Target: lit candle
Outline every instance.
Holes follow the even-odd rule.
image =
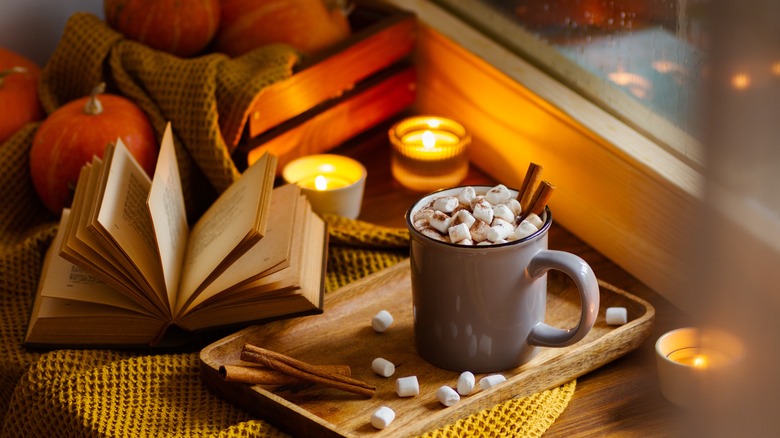
[[[302,193],[306,195],[314,211],[319,214],[333,214],[353,219],[359,216],[361,207],[366,175],[366,169],[358,162],[345,156],[330,154],[321,154],[302,157],[291,162],[284,168],[282,176],[287,183],[294,183],[301,187]]]
[[[688,347],[676,350],[668,354],[667,358],[680,364],[692,367],[696,369],[705,369],[714,366],[720,366],[729,363],[729,357],[722,352],[712,349],[705,349],[698,347]]]
[[[680,328],[664,334],[656,342],[656,361],[661,392],[670,401],[682,407],[693,408],[701,404],[706,397],[706,389],[730,370],[733,365],[739,361],[743,353],[742,341],[727,332],[712,330],[702,330],[695,328]]]
[[[301,188],[313,189],[321,191],[326,190],[331,190],[346,187],[355,182],[351,180],[337,175],[328,175],[318,174],[318,175],[302,179],[296,182]]]
[[[431,116],[417,116],[401,120],[389,130],[389,138],[393,148],[391,167],[393,175],[402,185],[413,190],[422,191],[431,191],[458,185],[468,174],[468,164],[467,149],[471,140],[470,135],[461,124],[446,118]]]

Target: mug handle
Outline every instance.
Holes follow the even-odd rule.
[[[594,324],[598,313],[600,297],[598,283],[594,273],[590,266],[581,258],[568,252],[553,250],[540,250],[532,259],[528,266],[528,273],[533,278],[539,278],[552,268],[568,275],[574,282],[579,290],[581,303],[581,315],[577,326],[571,329],[562,329],[553,327],[543,322],[537,323],[532,329],[528,338],[528,344],[547,347],[564,347],[575,343],[585,337]]]

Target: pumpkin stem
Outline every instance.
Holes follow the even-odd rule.
[[[5,77],[15,73],[26,73],[27,69],[23,67],[15,66],[14,67],[8,68],[4,70],[0,71],[0,86],[2,86],[4,82]]]
[[[103,108],[102,103],[98,100],[97,96],[105,91],[106,83],[101,83],[94,87],[86,104],[84,108],[84,113],[91,115],[98,115],[103,112]]]
[[[348,17],[353,11],[355,7],[355,3],[351,0],[325,0],[326,8],[330,11],[337,9],[339,9],[345,17]]]

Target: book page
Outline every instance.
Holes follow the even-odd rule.
[[[262,237],[265,229],[270,202],[276,163],[275,157],[267,154],[245,171],[241,178],[229,187],[204,214],[191,230],[179,288],[180,302],[190,296],[209,279],[221,272]]]
[[[88,302],[125,309],[144,314],[149,314],[149,312],[133,300],[113,288],[85,270],[71,263],[57,254],[57,250],[61,245],[71,219],[71,209],[64,209],[58,230],[47,254],[40,286],[40,292],[41,296]]]
[[[300,200],[300,188],[294,184],[287,184],[273,190],[266,235],[242,256],[240,257],[212,282],[201,291],[191,296],[187,302],[179,307],[185,312],[229,289],[289,266],[289,259],[292,251],[294,226],[300,218],[296,218],[297,205]]]
[[[189,231],[178,163],[174,147],[171,125],[169,122],[163,136],[158,159],[147,202],[147,206],[151,217],[161,265],[165,281],[169,307],[174,308],[180,275],[188,238]]]
[[[164,278],[159,260],[152,223],[146,204],[151,184],[149,177],[121,141],[117,140],[111,160],[105,164],[109,166],[95,225],[100,227],[102,233],[113,241],[115,248],[124,255],[126,260],[134,265],[155,293],[154,300],[165,309],[169,310]]]
[[[324,279],[326,265],[327,229],[323,220],[311,211],[310,205],[306,202],[301,202],[306,210],[303,217],[299,217],[292,260],[289,267],[242,286],[242,293],[230,294],[229,299],[214,301],[202,306],[183,318],[179,323],[184,327],[191,330],[235,324],[241,322],[259,322],[265,319],[318,313],[322,311],[325,284]]]
[[[149,298],[151,291],[132,265],[115,255],[117,251],[111,251],[103,245],[107,241],[99,234],[90,229],[98,197],[96,193],[103,174],[103,161],[97,157],[93,157],[93,161],[82,168],[77,183],[74,197],[59,252],[62,257],[74,264],[86,269],[106,283],[148,310],[164,318],[170,317],[160,311],[160,306]],[[110,158],[112,148],[108,148],[105,155]],[[143,291],[146,286],[148,292]]]

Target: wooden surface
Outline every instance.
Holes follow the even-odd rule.
[[[598,278],[638,296],[652,304],[656,311],[655,322],[648,338],[634,351],[596,370],[578,378],[576,391],[568,407],[547,432],[544,437],[630,436],[647,437],[679,436],[682,430],[681,420],[685,413],[665,399],[660,392],[654,354],[654,344],[658,337],[670,330],[689,325],[691,320],[666,300],[564,228],[554,224],[550,232],[550,249],[567,249],[585,259],[592,267]],[[368,175],[362,213],[359,219],[385,226],[404,227],[403,214],[420,195],[404,188],[392,179],[390,168],[390,151],[383,130],[377,129],[334,151],[349,155],[361,161],[368,168]],[[469,184],[492,183],[497,182],[476,168],[472,168],[465,182]]]
[[[639,346],[650,332],[655,311],[648,303],[627,293],[604,284],[600,285],[601,307],[595,325],[582,341],[566,348],[540,348],[538,355],[526,364],[501,372],[508,381],[487,390],[476,389],[453,406],[446,408],[437,402],[435,394],[440,385],[455,386],[460,373],[435,367],[419,357],[414,346],[410,271],[408,260],[326,295],[323,315],[274,322],[245,329],[204,348],[200,355],[206,383],[233,402],[277,425],[296,436],[323,435],[359,436],[371,432],[376,436],[414,436],[443,426],[512,398],[526,396],[561,384],[599,367]],[[301,389],[255,386],[222,381],[217,376],[220,365],[248,365],[240,361],[240,354],[246,342],[313,364],[346,364],[352,368],[352,377],[377,387],[375,395],[370,398],[316,385]],[[548,275],[548,298],[545,322],[555,327],[567,328],[576,325],[580,312],[580,301],[576,286],[563,274],[553,270]],[[376,432],[369,423],[372,413],[381,406],[388,406],[396,412],[396,420],[386,429]],[[395,379],[405,376],[417,376],[420,386],[420,394],[410,398],[399,398],[395,392]],[[607,307],[625,307],[630,321],[622,326],[607,326],[604,314]],[[371,318],[383,308],[393,315],[393,325],[384,333],[375,333],[371,327]],[[382,357],[396,364],[396,373],[390,378],[378,376],[371,369],[371,359]],[[278,410],[278,414],[270,416],[268,410]],[[487,374],[476,374],[477,381]]]

